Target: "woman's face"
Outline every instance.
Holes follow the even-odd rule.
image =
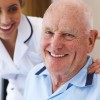
[[[15,37],[17,32],[18,26],[20,22],[21,14],[21,6],[19,0],[0,0],[0,38],[4,40],[9,40]]]

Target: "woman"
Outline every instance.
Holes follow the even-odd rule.
[[[9,80],[9,83],[7,87],[7,95],[6,100],[23,100],[23,96],[24,84],[27,74],[31,68],[42,61],[40,53],[40,40],[41,26],[42,20],[41,18],[29,17],[25,17],[21,12],[24,2],[23,0],[0,0],[0,76],[5,79]],[[95,63],[96,67],[91,70],[94,71],[93,69],[98,69],[97,65],[100,65],[97,63]]]
[[[21,0],[0,0],[0,75],[1,77],[9,80],[9,83],[7,89],[7,100],[22,100],[23,90],[24,85],[24,81],[29,70],[37,64],[41,62],[42,61],[40,53],[39,43],[40,39],[41,27],[42,19],[40,18],[30,17],[26,17],[23,15],[22,15],[21,11],[24,2]]]

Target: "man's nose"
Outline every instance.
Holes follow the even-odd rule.
[[[51,43],[51,47],[59,49],[63,47],[63,38],[62,40],[61,36],[57,35],[53,35],[55,36],[53,37]]]

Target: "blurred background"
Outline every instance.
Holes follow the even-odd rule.
[[[45,11],[51,3],[53,1],[49,0],[25,0],[25,5],[23,9],[22,8],[22,12],[26,15],[32,16],[43,17],[43,15]]]
[[[55,0],[25,0],[25,5],[23,9],[22,8],[22,12],[26,15],[31,16],[43,17],[43,15],[45,11],[52,2],[57,1]],[[100,60],[100,52],[99,54],[100,50],[100,9],[99,11],[100,7],[100,0],[84,0],[90,7],[91,10],[93,14],[94,24],[94,28],[98,30],[99,31],[99,35],[96,41],[96,44],[94,49],[92,53],[91,52],[91,56],[95,58],[95,59],[99,58]],[[2,80],[1,78],[0,83],[0,100],[5,100],[6,94],[6,87],[8,83],[8,81],[6,80]]]
[[[93,15],[94,23],[94,28],[98,30],[99,34],[98,33],[98,38],[97,38],[95,47],[92,53],[91,52],[91,56],[93,56],[95,58],[99,58],[100,60],[100,9],[99,11],[100,7],[100,0],[84,0],[90,7],[91,10]]]

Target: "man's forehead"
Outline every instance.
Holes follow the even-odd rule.
[[[69,7],[59,7],[61,8],[57,7],[55,10],[55,7],[52,7],[52,11],[51,8],[49,11],[49,8],[43,18],[46,23],[46,21],[49,22],[47,21],[52,22],[57,22],[55,21],[60,22],[60,21],[64,22],[62,21],[67,22],[69,19],[70,21],[71,24],[73,20],[73,23],[80,20],[82,18],[82,14],[79,14],[82,12],[79,12],[77,8],[73,9],[75,8],[66,9]],[[76,10],[75,11],[75,9],[76,9]]]
[[[54,17],[59,18],[60,15],[63,19],[63,17],[69,17],[67,16],[71,17],[74,17],[74,20],[76,18],[80,19],[85,17],[87,16],[84,16],[85,13],[83,12],[87,12],[88,14],[88,10],[87,6],[84,6],[86,5],[82,2],[80,1],[82,0],[58,0],[58,1],[52,4],[51,5],[47,10],[45,14],[44,13],[44,17],[48,15],[49,16],[51,16],[54,20]],[[84,17],[82,17],[83,15]]]
[[[56,16],[50,15],[52,16],[45,17],[43,20],[43,25],[48,26],[46,27],[51,27],[49,26],[54,27],[56,27],[54,26],[62,28],[71,27],[69,28],[76,27],[77,26],[78,28],[78,23],[76,19],[72,17],[68,16],[68,17],[63,15],[61,16]]]
[[[73,2],[71,3],[70,4],[68,0],[61,0],[63,1],[60,0],[60,3],[58,0],[58,3],[56,3],[50,6],[46,12],[44,16],[43,21],[45,24],[46,25],[51,25],[53,27],[59,27],[57,28],[62,27],[69,27],[79,30],[77,31],[83,30],[81,31],[87,30],[87,27],[90,27],[90,20],[88,20],[90,17],[89,18],[85,16],[87,16],[89,15],[85,13],[89,13],[84,11],[88,11],[84,8],[84,5],[82,8],[80,2],[79,5],[76,1],[78,0],[75,0],[76,3],[74,5],[73,0],[70,0]],[[68,1],[66,2],[64,1]],[[66,3],[68,2],[68,4]],[[64,4],[65,3],[67,4]]]
[[[68,33],[77,34],[79,32],[79,28],[78,28],[75,26],[70,25],[66,23],[66,25],[64,24],[57,24],[59,23],[53,24],[52,22],[48,23],[50,22],[46,23],[44,23],[43,28],[45,31],[59,32],[64,33]]]
[[[85,33],[84,27],[80,25],[80,26],[76,23],[77,24],[69,23],[62,21],[65,23],[60,23],[60,25],[57,21],[57,23],[54,23],[54,21],[45,21],[44,25],[43,26],[43,30],[46,31],[56,32],[60,33],[58,32],[63,33],[70,33],[75,35],[76,34],[77,35],[81,33]],[[70,19],[69,22],[71,22]]]

